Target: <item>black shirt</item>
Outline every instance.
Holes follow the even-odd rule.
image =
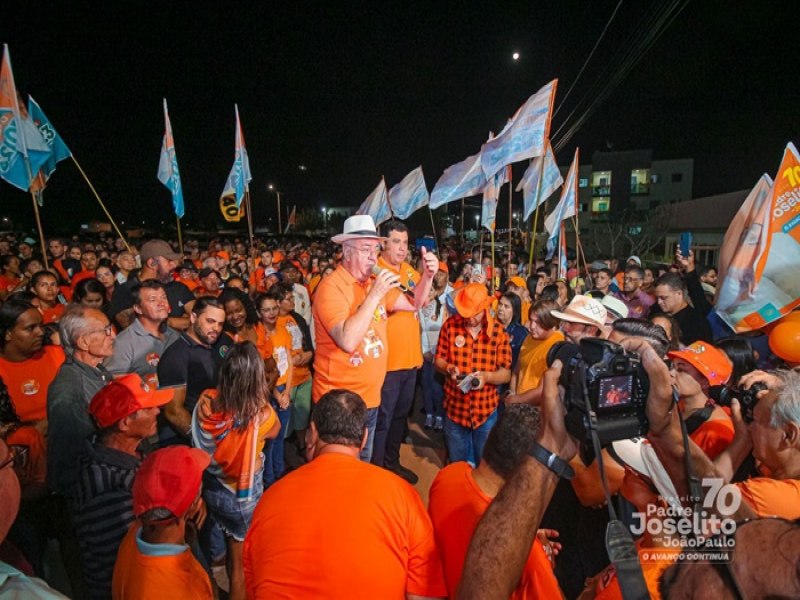
[[[185,316],[185,305],[194,300],[195,298],[191,291],[183,283],[176,281],[172,281],[165,284],[165,290],[170,306],[170,312],[169,317],[181,317]],[[113,321],[120,312],[132,308],[133,304],[132,288],[141,283],[139,277],[133,277],[128,279],[125,283],[120,285],[115,288],[108,310],[108,316]]]
[[[710,342],[713,340],[712,332],[709,322],[702,314],[692,307],[688,305],[673,315],[681,329],[681,343],[688,345],[699,340]]]
[[[160,359],[157,372],[158,376],[159,388],[186,386],[186,395],[184,405],[187,411],[192,413],[201,393],[207,389],[216,388],[217,384],[219,368],[228,350],[235,342],[227,333],[222,332],[216,343],[210,347],[200,344],[184,333],[171,345],[166,349]],[[165,422],[159,426],[159,439],[161,447],[182,441],[180,435]]]

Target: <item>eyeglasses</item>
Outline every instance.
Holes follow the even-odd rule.
[[[88,336],[97,333],[103,332],[106,337],[111,336],[114,332],[113,326],[110,324],[105,327],[87,332],[82,335]]]
[[[0,470],[12,464],[16,469],[24,466],[28,450],[28,446],[10,446],[9,449],[10,454],[8,458],[0,464]]]
[[[366,247],[356,248],[360,255],[364,257],[368,257],[372,255],[378,255],[381,251],[381,246],[375,246],[373,247]]]
[[[276,306],[274,307],[268,307],[260,309],[259,308],[259,312],[265,313],[276,312],[280,309]]]

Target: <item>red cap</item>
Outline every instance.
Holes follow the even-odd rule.
[[[89,406],[89,412],[94,418],[100,428],[106,428],[141,409],[157,407],[167,404],[172,398],[173,394],[172,390],[158,390],[144,382],[138,374],[128,374],[114,380],[99,390],[92,399]]]
[[[160,508],[169,510],[176,517],[183,516],[200,493],[203,472],[210,465],[210,456],[202,450],[183,446],[171,446],[154,452],[143,461],[135,477],[132,490],[134,514],[138,517],[150,510]]]
[[[707,379],[710,385],[724,385],[731,377],[733,370],[733,366],[726,353],[707,342],[697,341],[682,350],[668,352],[667,357],[682,359],[692,365]]]

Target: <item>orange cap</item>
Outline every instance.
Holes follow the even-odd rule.
[[[667,356],[684,360],[696,368],[708,381],[710,385],[724,385],[731,377],[733,370],[733,366],[729,358],[723,351],[704,341],[696,341],[683,350],[668,352]]]
[[[442,261],[439,261],[439,265],[438,270],[440,271],[444,271],[445,273],[449,273],[449,269],[447,263]]]
[[[506,285],[511,284],[515,286],[523,289],[527,288],[525,280],[519,276],[515,276],[510,278],[506,281]]]
[[[466,319],[472,318],[485,309],[490,305],[493,299],[489,294],[485,285],[478,283],[471,283],[462,287],[454,294],[453,298],[454,304],[459,314]]]
[[[230,261],[230,256],[228,252],[226,251],[217,251],[215,255],[220,258],[222,258],[228,261]]]

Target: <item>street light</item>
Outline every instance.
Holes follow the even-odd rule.
[[[278,233],[282,232],[281,202],[281,194],[272,183],[269,183],[267,187],[268,191],[275,192],[277,199],[277,204],[278,226]]]
[[[327,209],[324,207],[322,207],[322,211],[324,220],[324,228],[327,233]]]
[[[476,213],[475,217],[476,227],[476,232],[479,228],[480,215]]]

